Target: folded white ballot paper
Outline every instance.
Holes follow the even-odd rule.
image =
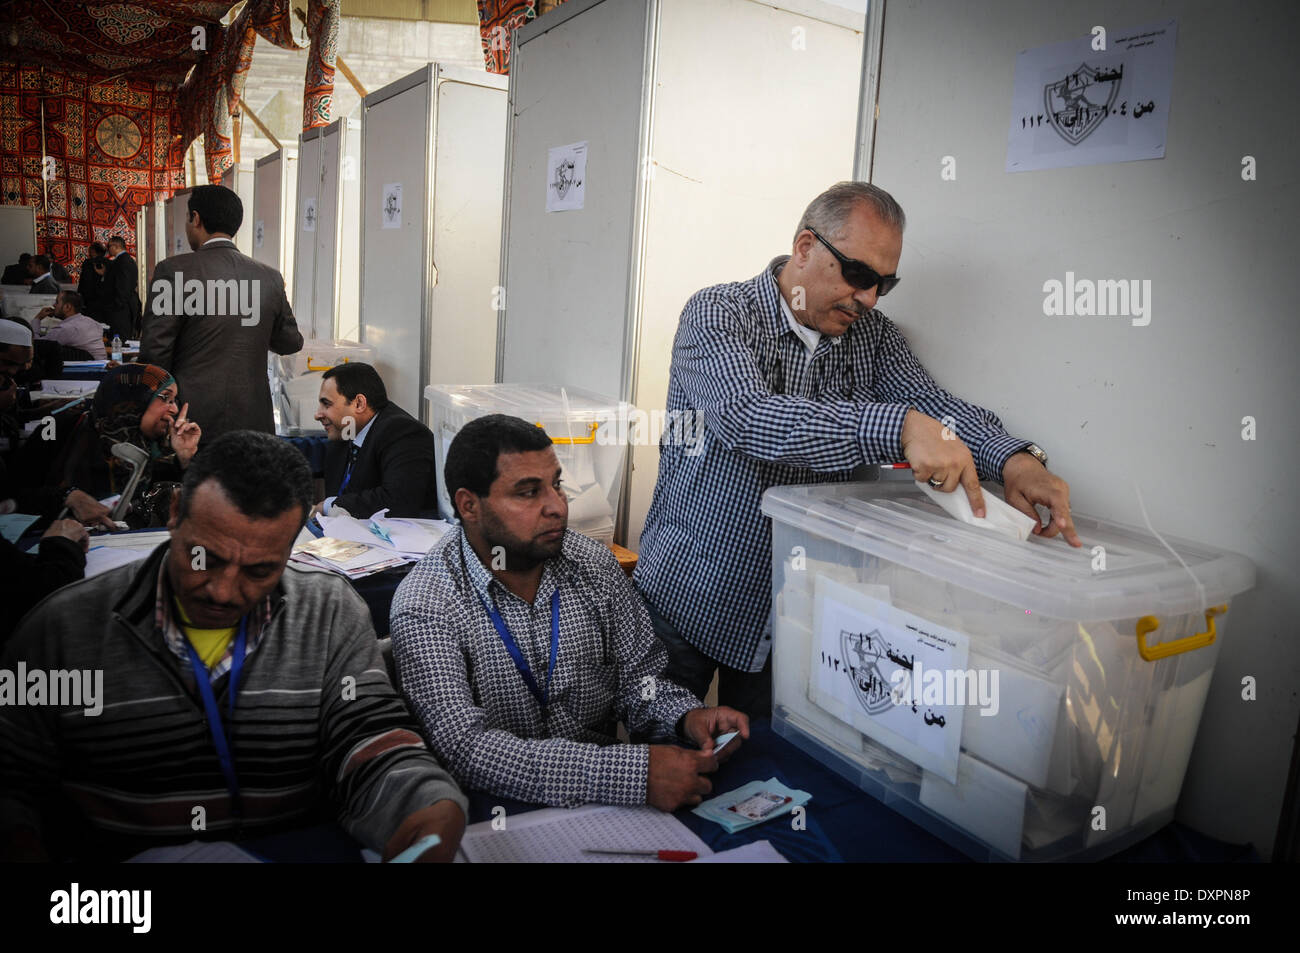
[[[967,493],[960,486],[955,492],[944,492],[936,490],[923,481],[917,481],[916,485],[951,516],[961,522],[987,529],[1024,541],[1031,535],[1036,521],[987,491],[983,493],[987,516],[980,518],[974,516]]]

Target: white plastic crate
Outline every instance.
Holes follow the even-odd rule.
[[[429,385],[424,394],[430,405],[436,448],[437,489],[441,512],[449,518],[453,511],[444,482],[446,452],[461,427],[472,419],[496,413],[514,416],[542,426],[552,439],[569,497],[569,527],[597,541],[612,543],[622,493],[630,404],[577,389],[525,384],[496,384],[488,385]]]
[[[1229,600],[1254,586],[1254,565],[1243,556],[1166,535],[1186,566],[1147,531],[1074,514],[1083,549],[1074,549],[1059,538],[1021,542],[954,521],[910,481],[773,488],[765,493],[761,510],[773,520],[773,727],[863,788],[975,858],[1043,860],[1105,856],[1134,842],[1172,819],[1215,663]]]

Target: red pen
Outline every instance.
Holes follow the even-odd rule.
[[[612,849],[583,848],[583,853],[632,855],[643,856],[651,856],[661,861],[680,862],[695,860],[699,854],[693,851],[671,850]]]

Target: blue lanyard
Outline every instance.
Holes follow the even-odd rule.
[[[187,637],[186,645],[205,710],[213,740],[232,801],[232,812],[237,815],[241,813],[240,794],[229,745],[229,738],[225,730],[213,690],[208,670]],[[241,618],[234,648],[228,690],[228,714],[232,722],[238,683],[245,655],[247,628],[246,618]]]
[[[346,489],[348,485],[356,462],[351,453],[349,453],[349,460],[337,495],[341,495]],[[357,455],[359,458],[359,447]]]
[[[540,689],[522,653],[501,616],[494,606],[480,599],[504,645],[530,691],[544,711],[548,705],[549,687],[555,670],[559,641],[560,592],[558,588],[554,591],[551,601],[551,638],[549,663],[545,686]]]

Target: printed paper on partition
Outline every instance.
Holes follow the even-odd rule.
[[[1022,51],[1015,65],[1006,172],[1015,172],[1164,157],[1172,87],[1177,23],[1176,19],[1142,27],[1105,32],[1103,49],[1093,49],[1103,43],[1101,34]]]

